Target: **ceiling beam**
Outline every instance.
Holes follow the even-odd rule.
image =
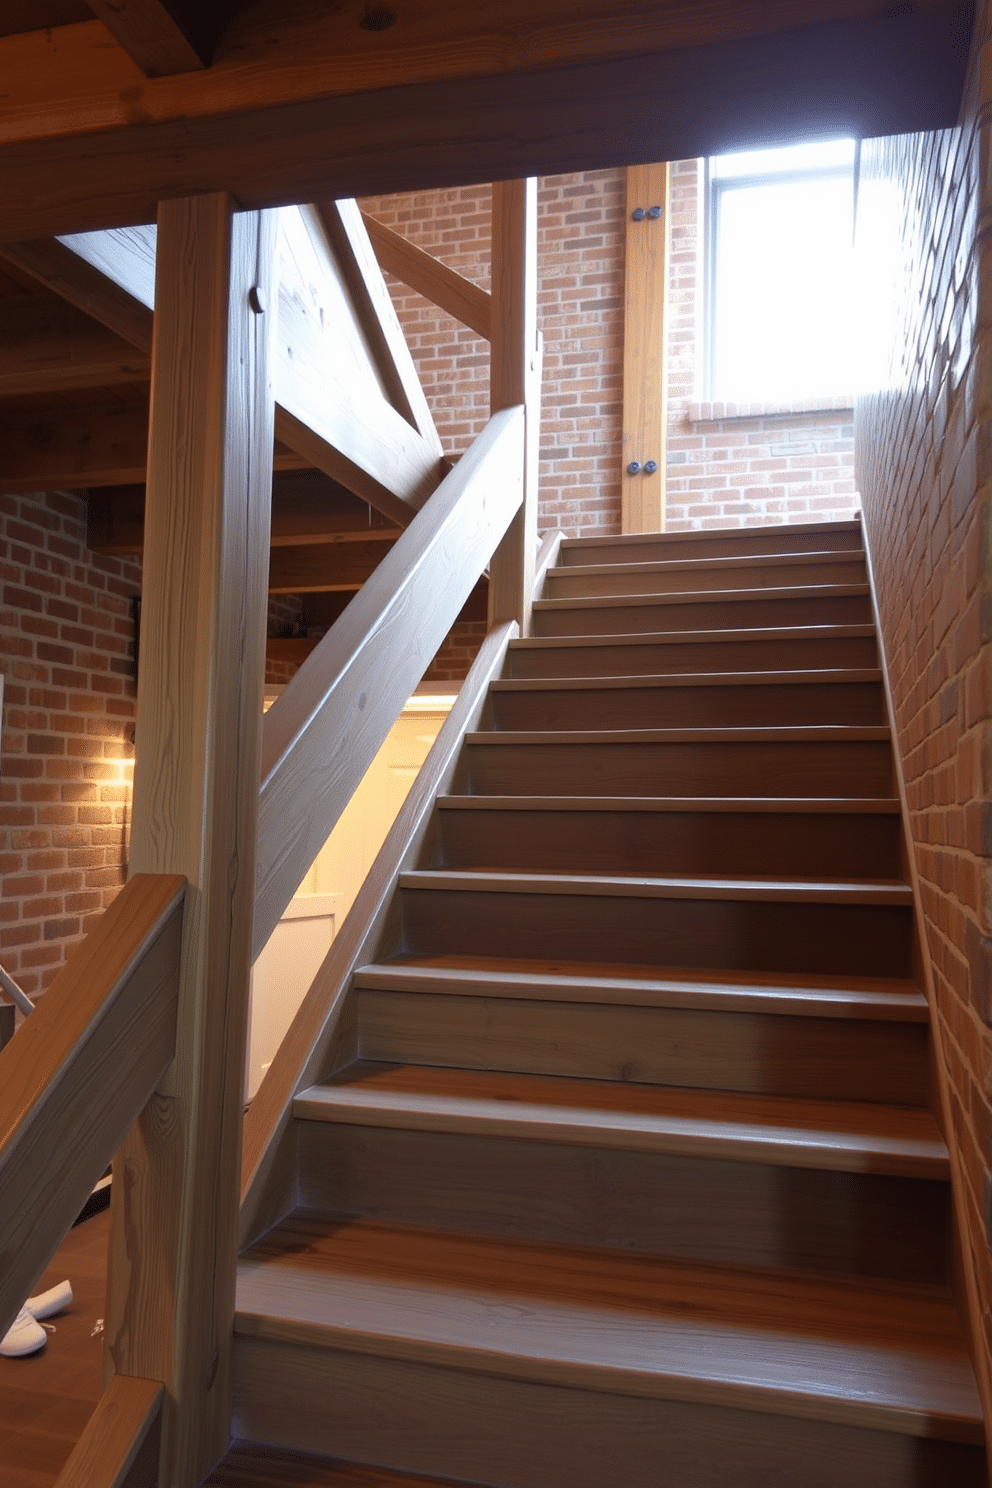
[[[206,68],[210,62],[216,37],[219,6],[204,0],[87,0],[89,7],[145,76],[152,78],[181,74]]]
[[[277,472],[273,479],[270,545],[275,548],[336,543],[392,543],[400,529],[389,523],[379,513],[315,470]],[[124,485],[93,486],[89,487],[87,545],[93,551],[109,555],[141,554],[143,550],[145,487],[143,482]]]
[[[4,300],[0,328],[0,398],[149,380],[150,357],[56,295],[25,295]]]
[[[0,262],[6,261],[149,356],[153,329],[154,265],[153,228],[139,228],[68,237],[64,242],[54,239],[42,239],[0,246]],[[149,247],[152,254],[150,291],[148,268]]]
[[[876,0],[783,0],[703,7],[685,0],[627,5],[530,0],[502,6],[494,29],[489,10],[452,3],[410,7],[409,23],[377,34],[361,33],[350,7],[314,6],[309,20],[312,52],[305,60],[276,37],[267,54],[262,45],[272,8],[249,5],[246,22],[258,25],[227,73],[219,61],[204,74],[146,84],[122,104],[120,83],[73,109],[66,87],[47,104],[5,97],[6,144],[0,150],[0,242],[152,220],[159,199],[225,189],[248,208],[695,156],[802,137],[881,134],[946,127],[956,122],[966,65],[971,9],[949,0],[880,9]],[[10,72],[9,37],[0,44],[0,71]]]
[[[367,213],[362,213],[368,235],[382,269],[390,273],[486,340],[491,339],[492,295],[422,249],[416,244]]]
[[[270,593],[297,594],[320,592],[357,592],[374,571],[397,539],[382,533],[377,538],[355,541],[273,547],[270,552],[268,587]]]

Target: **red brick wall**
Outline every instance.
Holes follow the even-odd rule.
[[[63,961],[68,947],[83,933],[86,919],[106,907],[124,882],[135,710],[133,643],[130,598],[141,590],[139,561],[94,555],[85,546],[85,501],[74,495],[52,494],[0,497],[0,667],[4,675],[3,728],[0,749],[0,961],[31,995],[44,989]]]
[[[620,169],[540,180],[538,238],[539,320],[544,339],[539,527],[559,526],[573,536],[620,530],[619,460],[622,414],[624,262],[624,176]],[[846,518],[859,509],[853,478],[853,399],[826,411],[798,405],[783,414],[700,405],[702,310],[698,161],[672,165],[669,319],[669,527],[683,528]],[[390,286],[448,454],[460,454],[482,428],[488,414],[488,345],[407,287],[390,280]],[[365,199],[365,209],[486,289],[489,285],[489,187],[476,187]]]
[[[992,759],[989,718],[992,713],[992,590],[987,553],[992,503],[992,469],[987,432],[992,367],[991,258],[978,230],[992,206],[992,181],[984,165],[990,146],[987,94],[978,98],[978,76],[988,79],[989,40],[985,40],[985,73],[974,73],[961,130],[872,142],[862,156],[859,249],[870,223],[883,233],[880,279],[869,287],[869,302],[892,301],[887,354],[876,369],[875,392],[858,403],[858,467],[925,911],[926,932],[951,1091],[952,1142],[962,1160],[967,1239],[985,1322],[985,1364],[992,1356],[989,1328],[992,1275],[989,1226],[992,1209],[992,1110],[989,1055],[992,1020],[992,898],[989,893],[992,846]]]

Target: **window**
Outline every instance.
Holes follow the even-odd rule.
[[[707,391],[710,398],[743,402],[782,402],[853,391],[855,324],[852,270],[856,142],[842,140],[716,157],[707,161],[708,278]]]

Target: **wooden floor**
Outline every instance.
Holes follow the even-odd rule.
[[[55,1327],[43,1352],[21,1359],[0,1358],[0,1482],[4,1488],[49,1488],[55,1481],[96,1404],[102,1390],[102,1350],[109,1212],[104,1211],[72,1229],[34,1290],[39,1293],[68,1277],[75,1296],[70,1310],[50,1321]]]

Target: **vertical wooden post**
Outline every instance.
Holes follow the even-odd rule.
[[[259,780],[273,428],[268,342],[274,304],[275,212],[235,214],[225,193],[161,204],[159,211],[131,871],[179,872],[188,879],[182,946],[177,1051],[173,1065],[116,1160],[113,1190],[105,1371],[165,1382],[160,1488],[189,1488],[199,1483],[227,1448],[230,1428],[230,1381],[243,1090]]]
[[[626,174],[626,238],[622,464],[621,468],[622,530],[626,533],[664,530],[667,444],[667,385],[666,304],[670,235],[669,219],[670,207],[669,165],[664,163],[628,167]],[[646,473],[644,466],[653,461],[657,469]],[[633,475],[627,472],[632,462],[640,467]],[[660,215],[651,217],[651,208],[660,208]],[[634,212],[643,210],[644,216],[634,220]]]
[[[516,618],[522,635],[529,634],[537,542],[538,460],[540,425],[540,351],[537,328],[537,182],[535,178],[492,184],[492,301],[490,413],[522,404],[526,408],[524,491],[523,503],[492,558],[490,565],[489,624]]]

